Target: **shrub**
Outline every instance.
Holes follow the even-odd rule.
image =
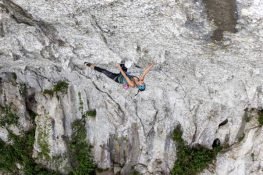
[[[221,147],[217,147],[211,150],[201,146],[191,148],[190,146],[186,145],[182,138],[182,132],[180,127],[178,127],[174,130],[173,137],[173,138],[176,143],[177,148],[176,152],[177,156],[177,159],[172,170],[172,175],[194,175],[200,172],[208,166],[215,159],[217,154],[221,149]]]
[[[96,117],[96,109],[92,110],[86,111],[85,116]]]
[[[66,93],[68,88],[68,83],[65,81],[61,81],[57,82],[57,83],[53,88],[54,93],[55,92],[59,92]]]
[[[19,119],[19,118],[12,110],[10,104],[9,106],[7,105],[3,106],[0,106],[0,115],[1,113],[0,120],[0,126],[4,126],[14,124],[14,125],[18,125]]]
[[[32,157],[34,140],[35,138],[35,125],[34,120],[32,120],[34,127],[30,130],[25,132],[20,136],[15,135],[13,132],[8,129],[9,137],[8,137],[11,144],[6,143],[0,139],[0,171],[5,172],[3,173],[34,175],[32,174],[47,175],[55,175],[60,173],[48,169],[36,163]],[[2,113],[4,111],[6,118],[3,120],[1,120],[1,124],[18,124],[18,118],[16,114],[11,111],[11,107],[6,106],[4,107],[0,107]],[[28,111],[30,115],[37,115],[32,111]],[[22,168],[17,167],[18,163]]]
[[[95,174],[96,166],[93,160],[93,158],[91,152],[91,147],[92,146],[87,143],[86,132],[85,124],[83,119],[79,120],[77,120],[72,123],[72,132],[71,139],[69,143],[69,149],[71,157],[71,163],[73,170],[70,174],[84,174],[91,175]]]
[[[46,94],[52,96],[56,93],[60,92],[62,93],[66,93],[68,88],[68,84],[69,85],[66,81],[58,81],[57,84],[56,83],[52,89],[45,89],[43,92],[43,94]]]
[[[22,169],[23,173],[22,174],[34,174],[49,175],[53,175],[60,174],[50,170],[49,170],[42,166],[35,163],[32,157],[33,147],[34,141],[35,129],[31,129],[30,131],[26,132],[21,136],[18,136],[9,131],[9,138],[12,142],[12,144],[7,144],[0,139],[0,153],[1,157],[0,162],[0,171],[3,171],[8,173],[17,174],[21,174],[21,172],[20,172]],[[20,170],[16,165],[18,162],[23,168]]]

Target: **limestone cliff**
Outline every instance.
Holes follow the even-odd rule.
[[[200,174],[227,174],[232,175],[259,174],[263,173],[262,156],[262,129],[257,120],[259,112],[263,107],[263,2],[259,0],[215,1],[185,0],[66,0],[61,1],[51,0],[0,0],[0,91],[1,121],[5,122],[0,128],[0,139],[9,144],[9,132],[19,135],[35,127],[32,158],[39,164],[67,175],[72,167],[72,162],[68,143],[73,133],[72,123],[77,120],[83,120],[86,128],[87,141],[92,145],[92,152],[95,162],[99,168],[111,173],[126,175],[135,172],[147,175],[170,174],[176,159],[176,146],[172,139],[172,134],[175,127],[180,124],[183,132],[183,138],[189,146],[201,145],[211,149],[214,140],[218,138],[223,146],[228,144],[229,148],[219,153],[213,164]],[[103,75],[83,65],[85,60],[117,73],[116,64],[122,60],[132,64],[129,70],[132,74],[139,75],[148,63],[155,63],[154,67],[145,80],[147,87],[146,91],[135,97],[136,89],[126,90]],[[64,89],[56,88],[59,82],[68,82]],[[4,120],[11,115],[15,120]],[[216,7],[213,3],[220,3]]]

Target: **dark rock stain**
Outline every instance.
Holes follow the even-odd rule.
[[[236,0],[203,0],[209,20],[214,22],[217,27],[217,28],[213,33],[211,37],[212,40],[219,41],[223,39],[223,32],[226,31],[234,33],[237,32],[236,27],[235,29],[237,22],[237,17]]]

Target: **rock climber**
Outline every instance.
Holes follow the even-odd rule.
[[[105,69],[98,67],[94,64],[88,63],[89,62],[84,62],[85,65],[95,70],[104,74],[108,77],[112,79],[116,82],[122,84],[125,89],[127,89],[130,87],[134,88],[138,88],[138,91],[136,95],[141,91],[144,91],[146,88],[146,86],[144,82],[145,77],[153,66],[153,64],[149,64],[144,70],[143,72],[139,77],[132,75],[127,74],[127,69],[124,64],[116,64],[116,66],[120,71],[120,73],[113,73]]]

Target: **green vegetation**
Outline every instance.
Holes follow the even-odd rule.
[[[50,95],[48,96],[53,96],[54,95],[54,91],[53,90],[45,89],[43,92],[43,94]]]
[[[39,157],[46,160],[50,160],[51,159],[50,154],[50,150],[48,142],[51,131],[52,124],[51,123],[49,116],[39,116],[34,120],[38,123],[42,123],[43,124],[39,124],[36,128],[36,134],[37,143],[39,146],[41,151],[38,153]],[[42,121],[42,122],[39,121],[43,120]]]
[[[66,93],[68,88],[68,84],[69,85],[66,81],[59,81],[59,83],[58,81],[56,85],[53,85],[55,86],[51,89],[46,89],[42,92],[45,94],[52,96],[56,93],[60,92],[62,93]]]
[[[44,158],[53,163],[57,163],[59,168],[59,162],[65,159],[62,157],[49,157],[50,150],[47,137],[48,137],[49,131],[45,127],[46,125],[37,129],[35,123],[38,118],[35,112],[28,109],[27,111],[34,127],[30,130],[23,133],[19,136],[16,135],[6,127],[12,124],[18,125],[18,117],[11,108],[12,104],[8,106],[0,106],[0,126],[4,127],[8,130],[9,134],[9,142],[7,143],[0,139],[0,171],[7,174],[19,174],[32,175],[36,174],[41,175],[55,175],[60,173],[48,169],[41,165],[36,163],[32,157],[35,134],[36,129],[38,130],[37,142],[41,150],[42,151],[38,154],[42,157],[39,158]],[[76,175],[80,175],[84,174],[89,175],[95,175],[96,168],[96,164],[94,163],[91,151],[92,147],[87,141],[87,135],[85,125],[85,120],[83,117],[81,120],[77,120],[72,123],[72,134],[71,138],[67,144],[68,146],[70,158],[71,172],[68,174]],[[57,92],[61,92],[65,93],[67,89],[68,85],[66,82],[59,82],[50,90],[45,90],[48,94],[53,95]],[[84,113],[90,116],[96,116],[96,110],[92,110]],[[19,91],[22,94],[26,94],[26,86],[21,85]],[[83,109],[81,114],[84,114]],[[83,102],[81,99],[82,105],[83,107]]]
[[[81,99],[81,94],[82,93],[78,92],[79,102],[79,109],[82,115],[84,114],[83,109],[84,111],[83,103],[84,105],[82,98]]]
[[[49,154],[50,152],[49,146],[47,140],[48,140],[47,136],[48,138],[48,134],[46,130],[46,129],[39,128],[38,139],[38,143],[41,149],[41,153],[39,154],[43,157],[41,158],[45,158],[49,160],[50,158]]]
[[[84,174],[88,175],[92,175],[95,174],[96,166],[94,162],[93,163],[93,158],[91,152],[91,145],[88,144],[86,140],[86,131],[84,118],[80,120],[77,120],[72,123],[72,132],[71,139],[69,143],[69,149],[71,157],[71,163],[73,170],[70,174],[79,175]]]
[[[55,175],[60,173],[55,172],[51,170],[47,169],[41,165],[37,164],[32,157],[34,140],[35,136],[35,127],[34,120],[32,120],[34,127],[30,130],[25,132],[20,136],[15,135],[14,133],[7,128],[9,135],[9,143],[6,143],[0,139],[0,171],[5,172],[3,173],[34,175],[34,174],[43,175]],[[1,114],[4,114],[1,119],[1,126],[6,127],[11,124],[18,125],[18,116],[14,113],[12,111],[10,106],[6,106],[4,107],[0,107]],[[29,115],[33,117],[30,118],[34,118],[37,114],[32,111],[29,111]]]
[[[84,115],[87,117],[88,116],[92,117],[96,117],[96,109],[92,110],[86,111]]]
[[[78,91],[79,103],[79,109],[82,115],[82,116],[89,117],[87,116],[92,117],[96,117],[96,109],[92,110],[87,110],[89,111],[84,112],[84,106],[82,105],[84,105],[83,101],[81,97],[81,93],[79,92]]]
[[[258,121],[261,126],[263,126],[263,110],[258,110]]]
[[[12,111],[11,106],[10,104],[9,106],[7,105],[5,106],[0,106],[0,126],[12,125],[12,124],[17,125],[18,125],[19,117]]]
[[[30,131],[26,132],[21,136],[18,136],[9,131],[9,138],[12,143],[13,144],[8,144],[4,142],[0,139],[0,153],[1,157],[0,162],[0,171],[1,171],[13,174],[21,174],[22,170],[24,174],[29,175],[37,174],[40,175],[53,175],[60,174],[53,171],[49,170],[42,166],[35,163],[32,157],[32,152],[33,148],[34,140],[35,129],[31,129]],[[17,166],[18,163],[22,168],[23,169],[19,169]]]
[[[65,81],[60,81],[53,87],[53,91],[55,92],[59,92],[66,93],[68,88],[68,83]]]
[[[180,127],[178,127],[174,130],[173,137],[174,141],[176,142],[177,148],[176,152],[177,154],[177,159],[172,170],[171,174],[174,175],[194,175],[200,172],[210,164],[216,157],[217,153],[221,150],[220,146],[215,148],[211,150],[201,146],[196,147],[192,148],[185,144],[184,140],[182,138],[182,132]]]

